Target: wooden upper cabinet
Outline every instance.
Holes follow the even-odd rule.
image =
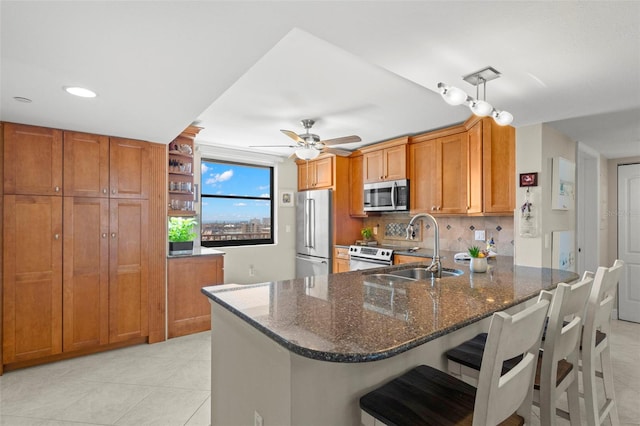
[[[363,148],[363,181],[367,183],[394,180],[403,179],[407,179],[407,137],[404,137]]]
[[[409,167],[411,199],[411,213],[425,212],[436,214],[512,214],[515,203],[515,131],[513,127],[496,125],[492,118],[482,118],[473,116],[464,124],[411,137],[411,143],[409,149]]]
[[[64,195],[82,197],[109,197],[109,137],[75,132],[64,132]]]
[[[491,119],[484,118],[483,123],[483,183],[484,213],[496,213],[513,214],[515,207],[516,179],[515,174],[515,129],[511,126],[499,126]]]
[[[440,202],[436,207],[436,212],[443,214],[454,214],[467,213],[468,203],[468,142],[466,133],[460,133],[438,139],[438,145],[439,173],[441,185],[441,195]]]
[[[62,195],[63,174],[62,167],[62,131],[54,129],[9,123],[4,123],[4,193],[9,194],[40,195]]]
[[[481,213],[483,209],[483,151],[482,122],[478,122],[467,131],[468,145],[468,184],[467,195],[468,199],[467,206],[467,213]]]
[[[3,364],[23,361],[61,353],[62,347],[62,197],[50,196],[4,195],[3,282],[2,306],[3,324]]]
[[[125,198],[148,199],[150,184],[150,172],[151,166],[150,151],[148,143],[144,142],[119,138],[110,138],[110,198]]]
[[[364,200],[363,177],[363,155],[357,155],[353,157],[350,157],[349,176],[350,200],[350,215],[354,217],[366,217],[367,215],[364,211]]]
[[[332,156],[309,161],[298,162],[298,190],[321,189],[331,188],[334,184],[334,159]]]
[[[409,156],[410,160],[409,165],[410,193],[410,208],[412,213],[435,213],[436,207],[440,204],[441,190],[441,186],[439,182],[438,142],[436,138],[422,141],[418,143],[412,143],[409,148]]]

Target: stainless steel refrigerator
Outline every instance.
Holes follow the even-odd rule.
[[[299,192],[296,195],[296,278],[319,275],[325,275],[331,273],[332,267],[331,255],[332,251],[332,190],[312,190]]]

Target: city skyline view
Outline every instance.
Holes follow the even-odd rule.
[[[203,224],[210,223],[222,223],[227,222],[232,223],[258,221],[262,222],[271,220],[271,172],[269,168],[240,165],[210,161],[203,159],[201,165],[201,220]]]

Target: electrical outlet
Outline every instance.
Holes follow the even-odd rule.
[[[255,270],[254,265],[249,265],[249,276],[255,276]]]
[[[478,241],[485,241],[485,230],[475,230],[475,240]]]
[[[256,411],[254,411],[254,426],[263,426],[263,419],[261,415]]]

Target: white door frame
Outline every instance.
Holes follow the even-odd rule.
[[[599,230],[600,218],[600,186],[599,181],[600,169],[599,154],[595,151],[582,143],[578,143],[577,162],[576,214],[576,223],[577,257],[576,270],[580,273],[586,270],[595,272],[599,264],[600,234]]]
[[[618,295],[618,313],[619,319],[640,323],[640,163],[634,164],[620,164],[617,171],[618,191],[618,258],[625,262],[619,282]]]

